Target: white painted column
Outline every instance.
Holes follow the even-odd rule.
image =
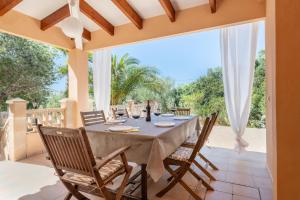
[[[74,49],[70,51],[69,52],[68,70],[69,80],[69,98],[75,101],[76,103],[75,110],[76,114],[73,116],[77,119],[75,119],[75,127],[79,127],[83,125],[82,124],[80,116],[80,111],[88,111],[89,109],[89,105],[88,98],[89,100],[88,91],[88,56],[87,52],[81,50],[75,49]]]

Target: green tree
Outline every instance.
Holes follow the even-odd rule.
[[[191,83],[181,87],[177,88],[175,93],[177,97],[175,98],[177,99],[175,103],[176,106],[188,107],[192,108],[193,112],[202,116],[206,116],[215,111],[220,110],[219,123],[225,125],[229,125],[225,104],[223,83],[222,76],[222,70],[219,66],[218,68],[209,69],[206,75],[202,76],[197,80]],[[265,51],[261,51],[256,61],[255,66],[255,70],[253,86],[251,107],[248,125],[249,127],[253,127],[260,128],[265,127]]]
[[[61,100],[64,98],[66,98],[65,93],[66,92],[53,92],[52,94],[51,92],[51,96],[50,94],[47,100],[47,102],[45,106],[47,108],[59,108],[61,106],[60,101]]]
[[[125,54],[118,60],[117,56],[115,55],[112,56],[112,71],[111,94],[111,104],[113,105],[122,104],[126,99],[131,94],[139,88],[145,88],[151,90],[151,91],[160,90],[161,86],[160,81],[158,78],[158,72],[156,68],[152,67],[145,66],[141,66],[138,60],[132,57],[127,54]]]
[[[224,97],[224,92],[222,76],[222,69],[220,67],[209,69],[208,70],[207,74],[201,77],[197,80],[189,84],[185,85],[178,89],[178,93],[182,95],[178,106],[183,107],[190,107],[192,110],[192,112],[201,116],[207,116],[213,112],[220,111],[219,122],[221,124],[227,125],[228,121],[226,113]]]
[[[137,89],[133,92],[131,94],[128,98],[135,101],[140,103],[150,99],[151,100],[155,100],[159,102],[161,107],[162,112],[167,112],[170,108],[174,106],[173,102],[174,102],[173,96],[174,88],[174,81],[169,78],[165,78],[157,77],[156,83],[158,87],[153,87],[149,88],[141,87]]]
[[[265,52],[264,50],[260,52],[255,64],[255,72],[253,85],[252,98],[251,110],[250,113],[248,126],[252,127],[256,127],[260,128],[265,127],[265,106],[266,108],[265,101],[265,93],[266,89],[265,76]]]
[[[45,103],[50,92],[50,87],[55,81],[57,79],[56,68],[54,61],[58,51],[57,49],[28,40],[3,33],[0,36],[0,110],[6,110],[6,105],[5,101],[10,98],[19,97],[29,101],[29,107],[37,107]]]

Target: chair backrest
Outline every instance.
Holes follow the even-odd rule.
[[[112,112],[114,120],[115,119],[119,118],[118,117],[117,115],[118,111],[122,111],[124,113],[124,117],[125,117],[129,118],[129,114],[127,109],[125,107],[124,109],[112,108]]]
[[[93,177],[93,167],[97,164],[93,156],[91,148],[84,128],[76,129],[59,128],[51,127],[46,127],[38,124],[38,131],[49,155],[52,163],[55,169],[59,176],[61,176],[64,174],[62,170],[68,171]]]
[[[175,112],[175,115],[183,116],[187,116],[191,114],[191,109],[189,108],[177,108]]]
[[[212,119],[212,123],[211,121],[212,125],[210,127],[209,131],[208,129],[208,134],[206,136],[205,141],[207,141],[209,136],[210,135],[213,128],[217,120],[219,113],[219,111],[216,112],[211,114]]]
[[[99,110],[101,111],[82,112],[80,112],[83,125],[86,126],[94,125],[97,124],[101,124],[106,122],[105,114],[104,114],[103,110]]]
[[[208,138],[209,132],[214,124],[215,117],[216,113],[213,113],[211,116],[206,118],[200,134],[197,141],[195,146],[194,147],[193,151],[189,159],[190,162],[192,162],[195,158],[197,154],[203,146],[205,143],[207,136]]]

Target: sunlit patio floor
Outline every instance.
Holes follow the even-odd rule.
[[[271,181],[265,165],[266,158],[264,153],[250,152],[246,152],[239,154],[231,150],[220,148],[205,148],[204,152],[221,170],[212,172],[218,180],[210,183],[216,190],[212,192],[206,192],[199,181],[193,178],[191,174],[187,174],[184,179],[203,199],[210,200],[272,200],[272,196]],[[66,193],[66,190],[54,174],[54,171],[49,162],[45,159],[45,155],[40,155],[34,156],[19,162],[3,161],[0,162],[0,199],[3,200],[63,200]],[[193,199],[179,184],[161,199],[168,200],[188,200]],[[167,184],[167,173],[159,181],[155,183],[149,179],[149,199],[160,199],[154,195]],[[92,199],[101,199],[97,197],[88,196]]]

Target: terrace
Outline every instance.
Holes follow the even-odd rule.
[[[225,134],[229,134],[232,138],[234,136],[229,127],[220,127],[216,126],[209,140],[209,147],[203,149],[204,154],[211,159],[221,169],[218,171],[211,171],[218,181],[212,181],[211,184],[216,191],[208,191],[203,187],[201,183],[190,174],[185,175],[184,180],[205,200],[273,200],[272,187],[272,183],[266,165],[266,157],[265,153],[252,151],[257,149],[264,151],[265,145],[262,141],[264,134],[260,131],[248,129],[246,132],[247,141],[256,145],[248,148],[252,150],[239,154],[232,150],[234,140],[230,139],[223,141],[218,140]],[[14,199],[27,200],[31,199],[50,200],[54,199],[57,200],[63,199],[68,192],[57,177],[53,175],[54,171],[50,162],[45,159],[46,154],[39,154],[17,162],[5,161],[0,162],[1,175],[0,178],[1,182],[0,189],[5,192],[1,195],[1,199]],[[155,194],[169,182],[166,179],[170,176],[166,173],[158,182],[149,181],[148,184],[149,189],[148,194],[149,199],[172,199],[188,200],[193,199],[189,193],[180,186],[176,186],[171,191],[161,198],[156,197]],[[100,199],[97,197],[86,194],[89,199]],[[228,148],[213,147],[211,146],[223,146]],[[138,189],[137,195],[141,192]],[[201,176],[205,177],[203,172]],[[258,138],[254,140],[250,138]],[[135,171],[139,170],[136,167]]]
[[[256,199],[267,200],[300,199],[298,185],[300,163],[296,155],[300,151],[298,126],[299,120],[300,85],[298,61],[299,55],[299,2],[289,2],[282,0],[195,0],[188,1],[178,0],[142,1],[124,0],[100,1],[91,0],[70,1],[61,0],[49,1],[19,0],[0,0],[0,31],[64,49],[68,55],[68,98],[62,99],[60,108],[28,110],[26,101],[17,97],[8,100],[8,119],[1,129],[0,152],[0,200],[27,199],[64,199],[67,193],[66,189],[54,172],[53,165],[46,159],[45,148],[37,131],[37,123],[54,127],[77,128],[83,126],[80,115],[80,111],[90,111],[88,91],[88,52],[98,56],[98,62],[112,57],[104,55],[110,47],[123,45],[218,28],[226,30],[239,25],[253,24],[263,19],[266,23],[266,58],[267,62],[266,79],[266,130],[246,129],[243,137],[250,145],[246,151],[239,154],[233,150],[236,138],[242,147],[242,136],[237,135],[228,127],[214,126],[206,146],[202,148],[202,153],[218,166],[220,170],[211,170],[203,161],[197,158],[216,179],[212,181],[192,164],[192,169],[198,173],[203,181],[198,181],[188,171],[182,179],[187,185],[200,199],[213,200],[247,200]],[[142,199],[193,199],[190,193],[178,184],[160,198],[155,195],[170,183],[166,171],[155,177],[142,160],[139,164],[133,164],[135,173],[141,168],[141,186],[134,193]],[[172,130],[178,137],[170,138],[164,141],[168,154],[172,154],[189,135],[186,128],[179,132]],[[103,99],[96,101],[106,104],[100,108],[106,112],[109,108],[110,94],[105,95],[94,94]],[[108,73],[98,79],[101,93],[106,89],[109,82],[105,78]],[[164,151],[157,151],[162,157],[157,168],[164,166],[162,162],[170,155],[163,155]],[[205,137],[212,123],[207,122],[202,129]],[[193,118],[186,122],[177,122],[172,125],[180,127],[192,122]],[[203,184],[205,180],[215,191],[207,191]],[[223,31],[223,45],[230,40]],[[119,185],[120,181],[116,180],[108,186],[112,187]],[[134,160],[134,155],[128,151],[130,161]],[[167,135],[167,131],[160,131],[158,136]],[[108,146],[118,146],[118,140],[109,140],[116,142]],[[91,199],[100,199],[100,197],[86,195]],[[101,153],[101,151],[93,149],[93,153]],[[256,46],[250,41],[248,46]],[[130,134],[136,136],[140,132]]]

